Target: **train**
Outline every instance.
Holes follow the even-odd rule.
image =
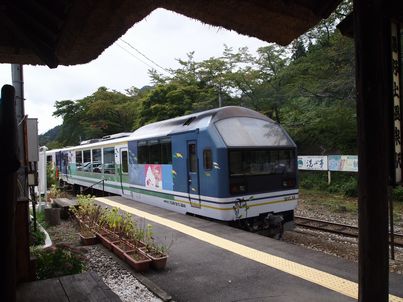
[[[47,162],[55,167],[60,185],[72,185],[77,192],[90,187],[101,191],[123,196],[136,202],[140,202],[182,213],[238,224],[252,231],[268,230],[274,234],[280,234],[283,230],[294,227],[294,213],[298,200],[297,157],[296,144],[281,125],[262,114],[247,108],[236,106],[227,106],[144,125],[133,132],[118,133],[101,138],[84,141],[79,145],[46,151]]]

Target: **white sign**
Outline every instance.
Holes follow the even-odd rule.
[[[329,171],[335,171],[354,172],[358,172],[358,156],[354,155],[329,155],[328,158],[328,167]]]
[[[328,169],[328,165],[327,156],[298,156],[298,169],[301,170],[316,170],[325,171]]]

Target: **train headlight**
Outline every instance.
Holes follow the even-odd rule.
[[[282,181],[283,188],[284,187],[294,187],[296,184],[296,180],[292,178],[293,179],[286,179]]]
[[[231,194],[236,194],[245,193],[247,190],[247,188],[245,184],[231,184],[230,189]]]

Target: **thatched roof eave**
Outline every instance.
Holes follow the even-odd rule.
[[[156,0],[152,1],[114,0],[62,0],[58,1],[48,0],[14,1],[4,1],[0,8],[0,63],[13,63],[47,65],[52,68],[61,65],[71,65],[88,63],[96,58],[136,23],[140,21],[157,8],[164,8],[201,21],[207,24],[221,27],[270,42],[286,45],[330,14],[341,0],[247,0],[243,1],[231,0],[223,1],[201,0],[186,1],[176,0]]]

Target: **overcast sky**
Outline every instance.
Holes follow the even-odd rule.
[[[161,70],[125,43],[118,40],[101,54],[98,58],[87,64],[67,67],[63,66],[51,70],[47,67],[24,65],[24,79],[25,112],[31,118],[38,118],[39,135],[43,133],[57,125],[61,124],[63,120],[52,117],[55,100],[76,100],[90,95],[102,86],[122,92],[126,89],[134,86],[140,88],[151,83],[147,71],[152,67],[161,72]],[[258,39],[238,34],[234,32],[204,24],[200,22],[163,9],[157,9],[146,18],[132,27],[121,39],[127,42],[156,63],[165,68],[178,68],[177,58],[185,59],[188,52],[195,51],[195,60],[198,61],[221,55],[224,49],[224,44],[235,49],[246,45],[253,54],[258,48],[268,44]],[[11,64],[0,64],[0,84],[11,84]]]

